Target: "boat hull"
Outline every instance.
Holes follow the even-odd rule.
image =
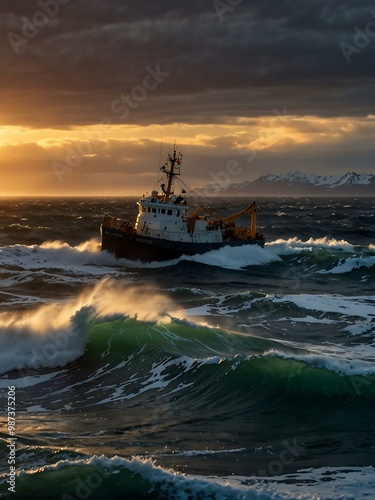
[[[102,240],[102,251],[107,251],[114,254],[118,258],[124,258],[132,260],[140,260],[144,262],[171,260],[184,255],[189,255],[202,254],[212,250],[216,250],[227,246],[234,247],[256,244],[262,246],[266,243],[264,238],[245,240],[229,240],[219,243],[200,243],[180,242],[163,239],[142,236],[132,233],[126,233],[117,229],[104,226],[101,227]]]

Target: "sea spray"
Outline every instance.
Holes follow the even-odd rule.
[[[313,498],[346,499],[370,497],[374,490],[374,332],[374,199],[264,199],[258,216],[268,240],[265,247],[242,252],[235,248],[200,256],[196,261],[186,258],[160,263],[119,260],[109,253],[100,251],[99,229],[103,213],[110,212],[119,217],[136,217],[136,199],[91,198],[48,199],[1,200],[0,235],[1,310],[10,314],[12,321],[4,326],[5,316],[1,316],[0,364],[16,358],[24,368],[1,374],[0,388],[17,387],[17,453],[16,498],[89,494],[91,498],[185,498],[189,497],[287,499]],[[155,305],[161,319],[141,315],[148,288],[151,294],[160,294],[161,300]],[[237,212],[243,200],[213,200],[210,208]],[[0,438],[0,462],[5,465],[9,454],[4,437]],[[106,298],[103,276],[115,277]],[[0,478],[0,493],[9,494],[4,474]],[[47,468],[62,461],[61,469]],[[126,292],[142,287],[144,293]],[[39,310],[42,303],[55,307]],[[288,444],[299,453],[289,454]],[[115,454],[123,463],[114,464]]]
[[[139,321],[164,322],[171,322],[171,315],[184,317],[184,311],[164,294],[151,286],[127,286],[109,278],[104,278],[95,285],[87,288],[74,299],[63,302],[59,302],[43,305],[31,310],[6,312],[0,313],[0,318],[1,372],[5,372],[16,369],[63,366],[76,359],[84,353],[87,337],[88,328],[95,318],[104,318],[112,316],[121,317],[136,317]]]

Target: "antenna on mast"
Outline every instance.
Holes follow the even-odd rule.
[[[175,177],[180,175],[180,167],[182,160],[182,152],[177,154],[176,149],[176,143],[174,143],[174,147],[173,154],[168,154],[168,158],[166,163],[159,169],[166,174],[168,181],[167,187],[163,189],[164,195],[164,201],[167,202],[171,194],[173,194],[172,188],[173,186],[173,182]]]

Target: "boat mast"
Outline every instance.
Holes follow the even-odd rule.
[[[168,179],[168,183],[167,188],[163,189],[164,193],[164,201],[167,202],[171,194],[173,194],[172,190],[173,182],[175,176],[180,175],[180,166],[182,159],[182,153],[176,153],[176,146],[174,145],[173,155],[168,154],[168,160],[166,164],[162,166],[160,170],[166,174]],[[168,162],[170,164],[170,168],[168,171]]]

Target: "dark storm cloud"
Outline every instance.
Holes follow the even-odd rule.
[[[1,116],[3,123],[45,127],[99,123],[106,116],[113,123],[168,123],[176,121],[195,123],[213,123],[222,121],[226,117],[272,115],[274,109],[287,105],[290,113],[296,115],[341,116],[365,116],[374,112],[374,97],[372,81],[374,75],[375,29],[363,38],[355,38],[357,28],[364,31],[368,22],[375,19],[371,12],[375,5],[367,0],[354,2],[293,0],[252,2],[244,0],[235,8],[230,0],[208,1],[165,0],[156,2],[115,0],[63,0],[63,6],[56,0],[20,0],[0,6],[2,71],[0,83],[2,102]],[[31,22],[42,18],[35,14],[57,4],[56,14],[48,16],[48,23],[33,30],[25,25],[25,17]],[[147,67],[164,75],[154,88],[140,89],[148,72]],[[25,42],[16,54],[8,37],[9,33],[22,36]],[[342,41],[354,47],[349,64],[341,46]],[[128,93],[132,99],[129,105],[121,101]]]

